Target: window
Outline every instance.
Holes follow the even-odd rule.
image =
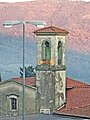
[[[42,45],[42,59],[45,60],[50,60],[51,58],[51,47],[49,42],[47,41],[45,41]]]
[[[8,100],[9,98],[10,111],[17,111],[18,109],[18,95],[12,94],[8,94],[10,95],[7,95]]]
[[[60,40],[58,43],[58,64],[61,65],[62,63],[62,44]]]
[[[17,110],[17,99],[15,98],[10,98],[11,100],[10,104],[11,102],[11,110]]]

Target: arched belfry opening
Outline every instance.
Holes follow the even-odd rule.
[[[42,44],[42,60],[45,61],[50,61],[51,57],[51,45],[49,41],[44,41]]]
[[[60,40],[58,43],[58,65],[61,65],[62,63],[62,42]]]

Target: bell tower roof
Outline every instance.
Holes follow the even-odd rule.
[[[52,34],[61,34],[61,33],[66,35],[67,33],[68,35],[68,31],[67,31],[63,29],[58,28],[53,26],[48,26],[50,27],[45,27],[37,30],[33,32],[37,35],[40,34],[49,34],[47,33]]]

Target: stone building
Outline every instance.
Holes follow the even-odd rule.
[[[15,78],[13,79],[1,82],[0,85],[0,116],[12,116],[21,115],[22,113],[22,105],[23,107],[22,102],[23,98],[22,89],[23,88],[22,85],[22,79],[20,78]],[[36,88],[34,86],[35,82],[34,84],[35,78],[26,78],[25,94],[25,110],[26,114],[35,113],[35,94]]]
[[[66,78],[66,102],[62,105],[64,106],[60,106],[54,111],[54,115],[55,114],[61,115],[59,117],[62,115],[74,117],[77,119],[78,119],[77,117],[85,118],[90,119],[90,85],[83,83],[79,81],[70,79],[71,78]],[[22,118],[22,79],[20,78],[13,78],[13,79],[5,81],[1,83],[0,84],[0,120],[8,120],[15,119],[21,120]],[[32,119],[39,119],[42,120],[44,119],[42,117],[38,118],[35,116],[38,116],[30,113],[35,113],[35,104],[36,84],[36,78],[32,77],[29,78],[26,78],[26,95],[25,99],[26,99],[25,105],[26,107],[25,114],[33,115],[36,117]],[[33,118],[26,116],[28,117],[24,117],[28,120],[29,120]],[[14,103],[12,102],[11,104],[11,98],[14,102]],[[11,109],[11,105],[12,107],[14,109]],[[4,118],[3,116],[8,116]],[[14,116],[13,118],[9,116]],[[18,114],[18,117],[14,117],[17,116]],[[44,118],[47,119],[47,118],[48,117]],[[28,88],[28,92],[27,90]],[[69,117],[68,119],[70,119]],[[49,120],[49,117],[48,118]],[[52,120],[52,117],[51,118]]]
[[[65,58],[66,40],[66,36],[68,33],[68,32],[62,29],[52,26],[48,27],[46,27],[35,31],[34,33],[36,34],[37,38],[37,52],[38,50],[37,57],[36,75],[36,83],[37,89],[36,98],[37,112],[44,112],[46,111],[50,113],[54,112],[55,110],[56,109],[61,106],[66,102],[66,69]]]

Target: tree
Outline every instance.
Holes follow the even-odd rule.
[[[25,66],[25,77],[35,77],[36,75],[35,70],[36,69],[32,67],[34,66],[30,66],[26,68]],[[23,68],[20,67],[20,76],[22,79],[23,75]]]

